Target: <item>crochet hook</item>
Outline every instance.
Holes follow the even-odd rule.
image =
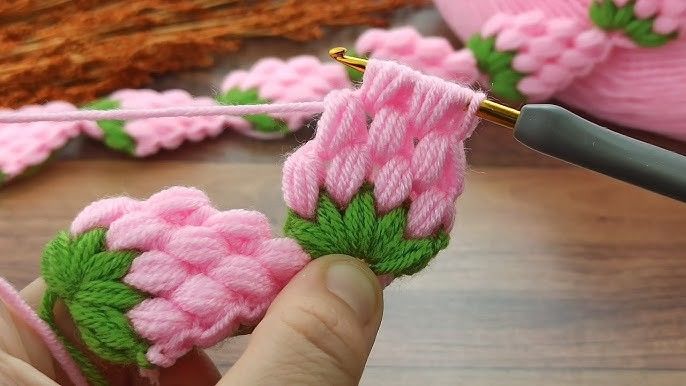
[[[521,111],[486,99],[480,106],[477,115],[483,119],[514,130],[514,137],[525,146],[544,154],[686,203],[686,157],[664,149],[615,132],[587,120],[559,106],[547,104],[529,104],[522,107]],[[346,55],[347,50],[341,46],[329,51],[330,56],[336,61],[364,73],[367,63],[366,59]]]

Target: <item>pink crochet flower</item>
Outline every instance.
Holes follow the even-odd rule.
[[[126,197],[106,199],[91,204],[78,215],[71,226],[71,235],[76,241],[102,228],[106,229],[104,250],[114,252],[137,251],[129,269],[120,280],[145,294],[143,299],[125,313],[138,337],[149,343],[149,347],[141,343],[125,341],[118,343],[119,350],[126,345],[146,359],[124,357],[126,363],[148,363],[168,367],[194,347],[209,347],[230,336],[241,326],[255,326],[263,316],[273,299],[288,282],[310,259],[293,239],[273,237],[267,218],[259,212],[243,210],[218,211],[202,192],[191,188],[173,187],[153,195],[143,202]],[[94,273],[79,274],[83,281],[78,283],[80,294],[64,300],[69,305],[89,297],[89,277],[93,280]],[[107,342],[115,340],[114,336],[98,336],[98,347],[92,348],[102,357],[113,356]],[[50,273],[63,267],[45,267],[46,280],[56,288],[63,286],[59,275]],[[83,261],[70,268],[76,272],[88,268],[88,256],[83,256]],[[83,251],[71,250],[66,255],[84,255]],[[77,327],[81,328],[84,322],[76,316]]]
[[[162,149],[175,149],[187,140],[195,142],[218,135],[223,131],[225,123],[225,117],[219,116],[199,116],[195,117],[181,117],[155,118],[127,121],[101,121],[88,125],[84,130],[90,135],[97,138],[102,138],[109,147],[140,157],[152,155]],[[115,92],[108,97],[90,104],[87,108],[108,110],[113,109],[135,109],[158,108],[185,106],[209,106],[216,105],[215,101],[207,97],[193,97],[184,90],[170,90],[162,92],[145,89],[138,90],[124,89]]]
[[[248,71],[241,70],[233,71],[224,79],[218,99],[222,104],[239,104],[278,103],[319,101],[332,90],[350,87],[345,68],[335,63],[323,63],[315,56],[298,56],[285,61],[275,58],[266,58],[259,61]],[[310,113],[288,113],[271,116],[261,115],[229,118],[229,126],[247,135],[259,138],[275,138],[300,128],[313,117]]]
[[[53,152],[61,148],[71,139],[78,135],[84,122],[42,122],[7,124],[0,124],[0,184],[21,174],[32,167],[40,165],[48,159]],[[74,106],[66,102],[57,101],[48,103],[44,105],[32,105],[23,107],[17,111],[36,113],[43,112],[56,112],[76,110]],[[5,113],[12,110],[0,110]]]

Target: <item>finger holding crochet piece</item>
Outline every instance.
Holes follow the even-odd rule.
[[[42,261],[42,274],[48,287],[40,312],[42,318],[56,330],[52,309],[58,299],[65,303],[84,342],[93,353],[110,362],[121,364],[135,364],[143,369],[157,366],[168,367],[194,347],[209,347],[237,333],[240,327],[255,326],[280,290],[310,259],[293,239],[273,238],[267,218],[258,212],[242,210],[220,211],[212,207],[207,197],[200,191],[190,188],[174,187],[156,194],[143,202],[124,197],[101,200],[85,208],[75,219],[69,232],[62,232],[46,247]],[[62,339],[92,384],[105,384],[97,369],[79,352]]]

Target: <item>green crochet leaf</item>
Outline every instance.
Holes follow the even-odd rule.
[[[7,181],[7,177],[5,173],[4,175],[4,173],[0,171],[0,185],[4,184]]]
[[[127,134],[124,128],[126,122],[122,120],[101,120],[96,122],[103,133],[105,144],[112,149],[121,151],[134,156],[136,145],[135,140]],[[97,110],[112,110],[120,108],[120,104],[118,101],[109,99],[99,99],[83,107],[84,109]]]
[[[40,314],[43,319],[52,324],[54,302],[57,298],[63,300],[68,308],[82,339],[91,351],[104,359],[118,363],[135,363],[141,366],[149,366],[145,356],[148,346],[134,331],[125,314],[145,299],[145,295],[122,282],[132,263],[139,253],[132,251],[107,251],[106,246],[106,229],[97,228],[74,237],[66,232],[61,232],[47,244],[42,257],[41,270],[48,287]],[[79,362],[88,362],[82,356],[72,353]]]
[[[260,98],[256,89],[243,90],[235,88],[221,94],[219,94],[216,99],[221,105],[243,105],[266,104],[271,102],[265,99]],[[256,131],[267,133],[286,133],[289,131],[285,122],[265,114],[257,114],[253,115],[245,115],[241,117],[250,122]]]
[[[314,258],[332,254],[345,254],[358,257],[366,261],[376,274],[392,274],[396,277],[415,273],[423,269],[438,252],[448,246],[449,236],[445,231],[440,231],[429,237],[418,239],[408,239],[405,234],[407,219],[407,207],[399,207],[382,216],[377,215],[372,187],[366,185],[354,197],[343,211],[339,210],[327,193],[321,192],[315,220],[304,219],[293,211],[289,211],[284,229],[286,235],[293,238]]]
[[[600,28],[607,31],[621,31],[630,38],[638,45],[644,47],[659,47],[677,38],[678,33],[666,34],[661,34],[654,31],[654,22],[655,18],[643,19],[638,18],[634,11],[635,1],[631,1],[624,6],[619,7],[611,0],[594,0],[591,5],[589,12],[591,20]]]
[[[134,331],[126,315],[118,309],[104,305],[95,308],[91,302],[83,303],[75,300],[67,303],[68,308],[82,339],[89,349],[105,360],[116,363],[135,363],[142,367],[149,367],[150,365],[145,356],[148,346]]]
[[[489,76],[491,83],[492,92],[498,96],[510,102],[522,102],[525,98],[523,94],[518,90],[517,85],[525,76],[525,75],[516,71],[512,68],[512,64],[515,54],[514,52],[501,52],[496,50],[494,37],[484,38],[479,35],[474,35],[467,43],[467,47],[472,51],[477,61],[478,66],[481,71]]]
[[[85,305],[89,304],[94,307],[107,306],[125,313],[143,301],[146,298],[141,293],[121,282],[112,280],[110,281],[92,281],[86,282],[81,285],[80,290],[73,298],[75,302]]]

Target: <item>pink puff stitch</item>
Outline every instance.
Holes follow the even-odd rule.
[[[400,206],[406,201],[410,201],[407,228],[409,237],[426,237],[442,226],[446,231],[452,227],[455,200],[462,191],[466,166],[462,141],[471,134],[477,122],[474,115],[485,94],[423,74],[399,64],[371,59],[366,69],[362,86],[358,91],[344,90],[333,92],[327,97],[325,111],[319,122],[316,137],[291,155],[284,165],[283,188],[285,201],[297,214],[305,218],[314,218],[320,190],[325,190],[340,207],[344,208],[355,193],[367,182],[373,186],[378,211],[382,214]],[[371,124],[367,125],[367,115],[372,117]]]
[[[478,79],[479,73],[476,60],[470,50],[463,50],[455,51],[448,40],[441,37],[422,37],[413,27],[402,27],[390,30],[372,29],[365,31],[356,42],[355,49],[359,52],[378,59],[395,60],[428,74],[433,75],[449,80],[468,84],[475,83]]]
[[[146,355],[150,363],[164,367],[169,366],[195,346],[204,348],[209,347],[230,336],[241,326],[255,326],[277,294],[286,284],[310,259],[294,240],[283,238],[273,238],[267,218],[259,212],[243,210],[220,211],[212,207],[208,198],[200,191],[190,188],[174,187],[156,194],[143,202],[127,198],[115,198],[98,201],[85,208],[72,223],[71,231],[75,235],[96,227],[107,227],[107,247],[112,250],[136,250],[142,252],[134,261],[123,281],[150,296],[127,313],[136,332],[152,344]]]
[[[80,132],[83,122],[50,122],[41,121],[29,123],[22,123],[0,124],[0,177],[8,180],[21,174],[31,167],[39,165],[48,159],[51,154],[62,147],[72,138],[76,137]],[[49,102],[44,105],[32,105],[23,107],[17,111],[30,113],[53,112],[59,112],[76,110],[76,107],[66,102]],[[12,110],[1,110],[1,112],[8,112]]]
[[[189,116],[185,117],[153,118],[128,121],[123,123],[123,129],[125,133],[135,144],[134,155],[141,157],[152,155],[162,149],[175,149],[187,140],[197,142],[209,137],[215,137],[223,131],[225,123],[225,118],[221,116]],[[194,97],[184,90],[170,90],[161,92],[145,89],[124,89],[115,92],[105,99],[118,102],[118,109],[143,109],[188,106],[212,106],[217,104],[212,98],[204,97]],[[86,132],[92,136],[100,139],[103,135],[102,130],[94,123],[86,127]]]
[[[677,33],[686,29],[686,2],[679,0],[635,0],[634,11],[642,19],[654,18],[654,31],[663,34]],[[627,5],[631,0],[613,0],[616,5],[621,7]]]
[[[265,58],[255,63],[250,70],[236,70],[227,75],[222,84],[221,91],[226,92],[234,89],[244,91],[255,90],[260,98],[266,102],[281,103],[319,101],[332,90],[350,87],[350,82],[343,67],[335,63],[323,63],[315,56],[301,55],[285,61],[277,58]],[[239,117],[231,117],[228,123],[231,127],[247,135],[259,138],[275,138],[283,136],[283,133],[266,133],[253,130],[249,122]],[[299,130],[313,115],[309,113],[286,113],[282,114],[273,114],[274,118],[283,120],[291,131]]]
[[[613,41],[606,32],[596,28],[581,20],[570,18],[549,18],[539,10],[516,15],[497,14],[484,25],[482,31],[483,38],[494,37],[497,50],[503,52],[516,52],[512,65],[513,69],[526,75],[519,83],[517,87],[530,101],[541,101],[549,99],[558,92],[568,87],[574,79],[588,75],[598,63],[605,61],[613,45]],[[616,37],[624,44],[629,44],[626,38]]]

